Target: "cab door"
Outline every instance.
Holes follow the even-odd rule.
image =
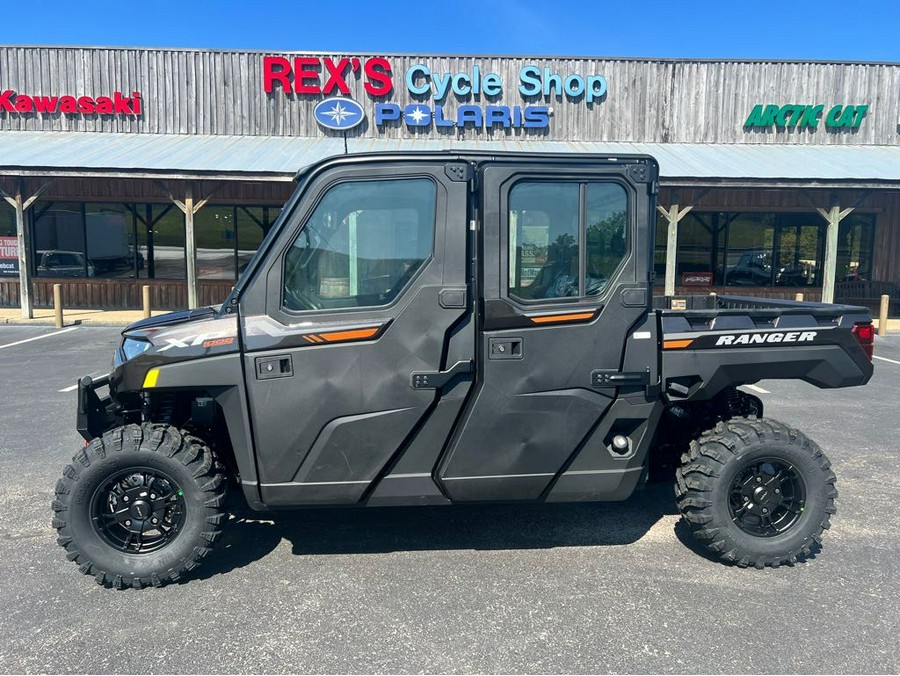
[[[454,379],[460,398],[470,383],[474,350],[470,300],[467,283],[468,164],[399,162],[335,163],[307,180],[270,247],[264,268],[258,269],[240,301],[245,373],[262,501],[273,506],[309,503],[354,503],[370,497],[378,483],[395,467],[423,430],[431,430],[430,418],[438,407],[441,384]],[[444,500],[430,476],[441,448],[439,443],[430,459],[416,450],[415,468],[400,478],[412,480],[419,497]],[[397,481],[397,492],[410,492],[409,481]]]
[[[631,160],[523,165],[493,163],[482,169],[481,310],[478,320],[478,373],[475,389],[437,474],[452,500],[604,499],[633,487],[641,474],[640,429],[649,414],[645,388],[656,376],[657,350],[654,327],[646,326],[650,299],[650,233],[656,165],[649,159]],[[623,453],[612,453],[611,440],[622,432],[629,446]],[[615,408],[614,401],[627,397],[638,408]],[[577,480],[556,485],[568,471]],[[643,357],[626,360],[626,352]]]

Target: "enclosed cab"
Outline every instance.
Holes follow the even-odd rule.
[[[54,506],[61,543],[83,570],[112,585],[161,584],[193,568],[212,548],[225,522],[227,489],[255,510],[324,506],[446,505],[463,502],[625,500],[643,481],[675,474],[679,507],[701,541],[725,560],[744,565],[777,565],[807,555],[834,510],[834,478],[820,450],[799,431],[763,417],[762,401],[736,388],[766,378],[800,378],[823,388],[865,384],[871,376],[871,318],[863,308],[728,298],[679,299],[685,309],[651,295],[658,168],[652,157],[448,153],[342,156],[315,165],[298,176],[298,187],[225,304],[141,321],[126,329],[110,376],[80,381],[77,427],[89,443],[66,469]]]

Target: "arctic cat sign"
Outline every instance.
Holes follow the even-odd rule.
[[[379,129],[402,126],[420,131],[460,128],[540,129],[549,127],[554,104],[592,107],[602,104],[608,93],[607,79],[601,74],[572,72],[525,63],[519,70],[514,82],[506,83],[501,75],[475,63],[461,70],[443,70],[419,62],[398,71],[388,58],[340,58],[297,57],[291,60],[284,57],[270,56],[263,59],[263,88],[268,95],[280,88],[286,95],[307,94],[335,97],[323,101],[322,116],[316,115],[319,125],[329,129],[349,129],[361,123],[362,118],[336,120],[341,113],[337,108],[364,111],[358,102],[349,100],[345,106],[335,95],[349,96],[353,85],[359,80],[365,94],[373,99],[374,126]],[[514,105],[504,105],[503,98],[518,97]],[[404,94],[405,102],[386,100]]]
[[[60,113],[67,114],[125,116],[141,116],[141,92],[133,92],[127,95],[117,91],[108,96],[41,95],[20,93],[13,90],[0,91],[0,112],[16,114],[51,114]]]
[[[822,121],[827,129],[854,129],[859,127],[869,108],[869,105],[833,105],[826,111],[826,105],[803,105],[799,104],[777,105],[771,104],[767,105],[759,104],[752,109],[743,126],[750,129],[768,129],[774,126],[778,129],[817,129]]]

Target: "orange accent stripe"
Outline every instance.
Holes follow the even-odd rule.
[[[585,312],[569,314],[550,315],[540,316],[534,316],[530,317],[532,322],[541,324],[545,323],[568,322],[587,320],[592,318],[596,314],[593,311],[589,312]]]
[[[337,342],[357,340],[362,340],[373,337],[379,332],[380,327],[342,331],[319,334],[325,342]]]
[[[319,344],[324,342],[321,337],[315,334],[310,334],[309,337],[312,341],[313,342]]]
[[[663,345],[664,349],[681,349],[686,348],[692,344],[693,339],[683,339],[681,340],[674,340],[664,341]]]

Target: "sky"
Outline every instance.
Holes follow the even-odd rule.
[[[321,52],[605,56],[692,58],[742,58],[900,62],[900,0],[717,0],[700,1],[684,0],[600,0],[577,2],[570,0],[440,0],[432,3],[419,0],[347,0],[268,2],[261,0],[201,0],[124,2],[91,4],[56,0],[34,0],[17,6],[14,19],[3,23],[0,43],[30,45],[84,45],[199,48]]]

